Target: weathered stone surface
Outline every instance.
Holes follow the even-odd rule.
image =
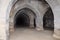
[[[20,3],[18,3],[19,1],[18,0],[0,0],[0,39],[2,39],[2,40],[7,40],[8,37],[7,36],[9,34],[9,15],[10,15],[10,11],[14,8],[12,8],[14,4],[15,5],[15,8],[16,10],[15,11],[18,11],[20,9],[25,7],[27,7],[33,10],[36,14],[37,15],[36,26],[37,26],[38,30],[42,30],[43,29],[43,16],[47,10],[48,7],[50,6],[53,12],[54,15],[54,28],[57,29],[57,31],[56,30],[54,30],[54,33],[57,33],[55,35],[57,35],[57,37],[56,38],[60,38],[60,36],[59,36],[60,34],[59,34],[60,33],[60,30],[58,30],[58,29],[60,29],[60,2],[59,2],[60,0],[46,0],[47,3],[49,4],[49,6],[46,5],[47,5],[41,2],[38,2],[37,0],[32,0],[30,1],[30,0],[21,0],[22,2],[21,2],[21,6],[20,6]],[[15,15],[14,13],[13,15]],[[16,4],[16,5],[15,5]]]

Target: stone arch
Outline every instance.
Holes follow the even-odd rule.
[[[59,32],[60,34],[60,26],[59,28],[60,24],[59,26],[60,22],[59,21],[60,19],[58,19],[60,15],[59,16],[60,12],[60,5],[58,1],[60,0],[45,0],[50,6],[52,10],[54,17],[54,32],[53,37],[60,39],[60,36],[57,35],[60,35]],[[58,13],[58,14],[57,15],[57,13]],[[58,26],[57,27],[57,25],[58,25]]]
[[[41,19],[41,15],[40,15],[40,12],[33,6],[31,4],[28,3],[23,3],[23,4],[21,4],[21,5],[15,8],[14,5],[11,13],[13,13],[15,15],[14,13],[16,13],[19,10],[24,8],[28,8],[31,9],[36,14],[36,19],[35,20],[36,22],[35,23],[36,23],[36,28],[39,28],[41,31],[44,28],[40,25],[41,24],[40,18]],[[12,25],[10,25],[12,27],[13,26],[13,20],[10,19],[11,20],[11,23]],[[13,10],[15,10],[13,11]],[[14,12],[15,11],[15,12]],[[9,21],[10,22],[10,21]],[[41,26],[41,27],[40,27]]]
[[[30,27],[34,27],[34,20],[36,17],[35,13],[30,9],[28,8],[22,8],[18,11],[21,12],[21,11],[23,12],[27,12],[28,13],[24,13],[29,17],[30,21]],[[13,15],[14,17],[18,14],[16,12],[15,16]],[[15,19],[13,18],[13,23]],[[20,14],[19,12],[18,16]]]
[[[15,15],[13,21],[14,19],[14,26],[16,27],[17,26],[21,26],[19,25],[24,26],[28,26],[29,28],[30,24],[30,15],[27,14],[30,14],[26,12],[25,8],[19,10],[18,11]]]
[[[10,10],[8,10],[8,13],[10,13],[11,9],[20,0],[10,1],[9,8],[10,8]],[[31,6],[31,9],[36,10],[36,12],[35,13],[38,13],[39,16],[41,16],[39,11],[33,7],[32,7],[32,5],[29,4],[27,4]],[[49,2],[49,0],[46,0],[46,1],[50,5],[53,12],[53,8],[54,6],[53,7],[51,1]],[[40,28],[38,27],[39,26],[39,23],[40,23],[39,20],[38,21],[36,19],[37,23],[36,24],[37,24],[37,27]],[[40,19],[38,16],[37,19]],[[7,20],[10,18],[7,18]],[[6,14],[9,15],[9,14]],[[9,17],[9,16],[8,16]],[[43,29],[43,28],[42,29]]]
[[[51,0],[49,1],[49,0],[46,0],[48,4],[50,5],[54,14],[54,18],[56,19],[55,17],[57,13],[56,12],[60,13],[60,11],[55,10],[58,8],[60,10],[60,6],[57,4],[57,2],[55,3],[51,1],[55,1],[55,0]],[[17,0],[14,3],[13,2],[12,0],[10,2],[8,9],[7,15],[8,16],[7,19],[6,19],[8,22],[7,23],[8,23],[8,25],[9,25],[8,21],[9,22],[9,13],[10,13],[12,6],[14,5],[14,3],[16,3]],[[54,20],[54,24],[55,24],[55,26],[58,26],[55,23],[56,20]],[[9,27],[7,28],[8,29],[7,31],[9,30]],[[58,37],[59,38],[60,36]],[[58,1],[56,0],[56,1]],[[13,5],[12,4],[13,3]],[[39,25],[37,24],[37,25]],[[54,5],[55,4],[55,5]],[[54,6],[53,5],[54,5]],[[57,5],[57,6],[56,5]],[[55,11],[56,11],[56,12]],[[59,26],[59,25],[58,25]],[[58,27],[59,28],[59,27]],[[59,31],[58,31],[59,32]]]

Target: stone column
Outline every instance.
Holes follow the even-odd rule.
[[[60,29],[55,29],[54,32],[53,37],[59,39],[60,39]]]
[[[8,30],[9,32],[8,28],[9,30],[8,21],[6,21],[8,15],[6,15],[10,13],[6,13],[9,11],[7,11],[8,5],[10,1],[11,0],[1,0],[1,1],[0,5],[1,3],[0,7],[0,40],[8,40],[8,32],[9,34]],[[3,1],[4,1],[4,2],[3,3]]]
[[[14,32],[15,28],[14,27],[14,10],[15,6],[13,6],[10,12],[9,17],[9,29],[10,33]]]
[[[37,17],[36,22],[36,28],[39,32],[39,30],[43,30],[43,20],[41,19],[44,19],[40,16],[41,17]]]
[[[12,23],[9,24],[9,29],[10,33],[14,32],[14,24]]]
[[[34,15],[32,14],[28,15],[30,16],[30,27],[33,28],[34,28]]]
[[[56,6],[53,10],[54,14],[54,32],[53,37],[58,38],[56,39],[60,39],[60,6]]]
[[[30,28],[34,28],[34,18],[32,19],[30,19]]]
[[[53,24],[55,24],[54,27],[54,32],[53,37],[57,39],[60,39],[60,24],[58,20],[60,19],[57,20],[56,18],[57,21]]]

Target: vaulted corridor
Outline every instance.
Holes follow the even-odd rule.
[[[31,9],[27,8],[22,8],[21,10],[17,11],[17,12],[14,17],[14,25],[15,29],[16,27],[20,28],[20,27],[24,28],[27,27],[27,28],[31,27],[31,26],[35,28],[35,15],[33,11]]]
[[[25,27],[24,26],[26,27],[30,25],[30,21],[29,17],[26,13],[22,12],[18,14],[17,15],[15,19],[15,26],[19,26],[17,27],[21,26]]]
[[[0,40],[60,40],[60,0],[0,0]]]

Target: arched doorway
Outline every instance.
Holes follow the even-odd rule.
[[[52,11],[50,7],[49,7],[46,13],[44,14],[43,19],[43,28],[49,30],[54,30],[54,16]]]
[[[27,26],[27,28],[32,27],[30,28],[35,28],[36,24],[35,26],[35,15],[33,11],[31,9],[27,8],[23,8],[19,10],[18,11],[15,15],[14,18],[14,25],[15,29],[17,26],[18,28],[22,27],[26,28]]]

